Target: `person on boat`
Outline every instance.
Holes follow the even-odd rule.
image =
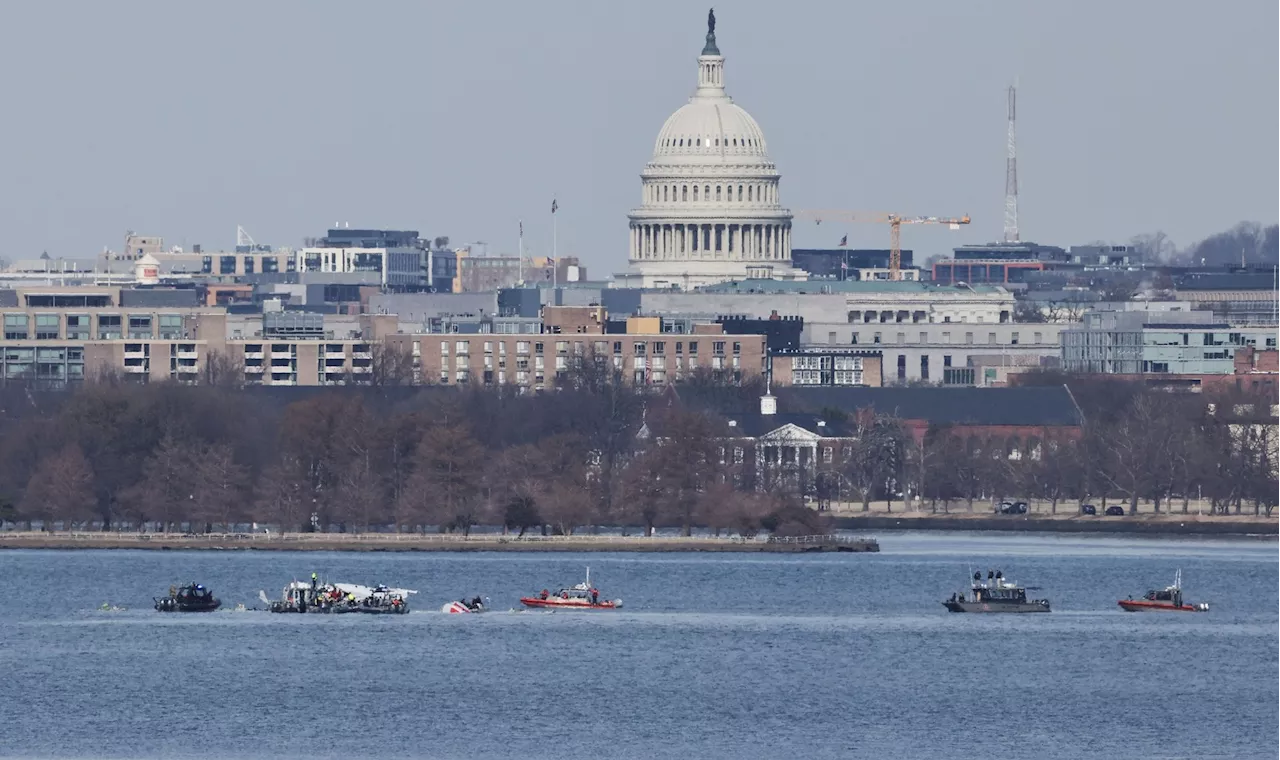
[[[317,573],[313,572],[311,575],[311,588],[313,592],[317,589],[318,581]]]
[[[594,605],[598,604],[598,590],[593,587],[590,591],[592,604]]]
[[[473,610],[479,610],[482,606],[482,601],[480,597],[476,595],[472,600],[468,606]]]
[[[549,592],[547,589],[543,589],[540,594],[540,599],[547,600],[549,596]]]

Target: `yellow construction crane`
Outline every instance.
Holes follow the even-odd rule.
[[[971,223],[968,215],[953,218],[926,216],[910,217],[898,214],[879,212],[863,212],[843,210],[801,210],[795,212],[796,217],[811,218],[819,225],[825,220],[833,219],[861,223],[889,224],[890,228],[890,280],[897,281],[901,279],[901,226],[905,224],[947,224],[953,229]]]

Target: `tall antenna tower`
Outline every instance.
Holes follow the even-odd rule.
[[[1019,243],[1018,220],[1016,143],[1016,80],[1008,89],[1008,126],[1007,149],[1006,194],[1004,226],[1004,243]]]
[[[236,247],[246,247],[251,248],[255,245],[255,241],[243,227],[238,225],[237,227],[236,240]]]

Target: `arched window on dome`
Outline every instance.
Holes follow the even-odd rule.
[[[663,186],[663,202],[668,201],[668,190],[667,186]]]
[[[681,201],[686,202],[688,201],[688,186],[683,184],[681,191]]]
[[[743,200],[743,185],[739,185],[737,192],[737,200],[742,203]]]
[[[709,202],[711,198],[711,189],[710,185],[705,185],[703,190],[703,194],[704,200]]]
[[[684,141],[682,137],[680,140],[679,138],[678,145],[679,147],[683,147],[684,143]]]
[[[716,187],[716,201],[719,202],[722,200],[722,186],[718,185]]]
[[[696,184],[693,188],[693,201],[697,203],[698,199],[699,190]]]
[[[748,186],[747,189],[747,197],[748,203],[752,201],[753,192],[752,194],[752,186]]]

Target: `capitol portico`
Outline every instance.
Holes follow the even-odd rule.
[[[790,280],[807,280],[807,273],[791,266],[791,213],[780,205],[778,189],[780,175],[769,156],[763,132],[753,118],[726,94],[724,83],[724,59],[716,44],[714,15],[709,15],[706,43],[698,59],[697,88],[692,97],[665,122],[657,138],[652,158],[642,173],[642,204],[630,213],[629,272],[616,277],[619,285],[652,288],[676,287],[686,290],[703,285],[748,278]]]

